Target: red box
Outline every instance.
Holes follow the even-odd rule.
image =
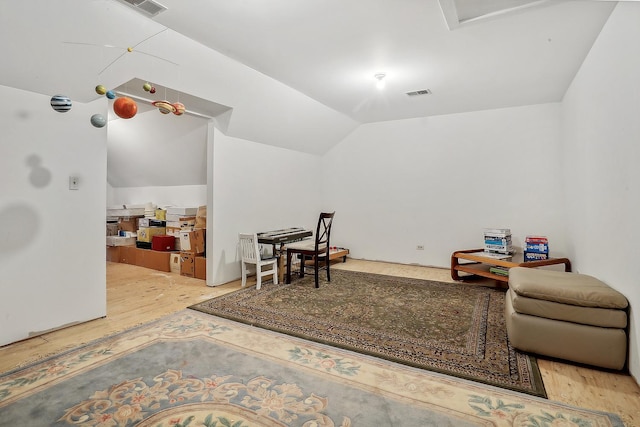
[[[175,237],[168,235],[156,235],[152,237],[151,248],[152,250],[161,251],[171,251],[175,250]]]

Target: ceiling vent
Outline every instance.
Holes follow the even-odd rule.
[[[130,6],[139,11],[147,16],[151,17],[155,16],[161,12],[162,12],[168,9],[164,6],[152,0],[119,0],[122,2]]]
[[[424,90],[420,90],[408,92],[405,94],[412,97],[415,96],[428,95],[433,93],[428,89],[422,89]]]

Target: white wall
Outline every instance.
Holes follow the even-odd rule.
[[[206,185],[207,158],[206,154],[207,124],[208,120],[186,114],[179,116],[173,114],[164,115],[155,110],[139,113],[132,119],[109,119],[107,156],[108,166],[108,181],[114,188],[129,187]],[[139,110],[143,109],[143,103],[138,101]]]
[[[133,187],[115,188],[108,185],[108,193],[107,206],[138,205],[144,205],[151,202],[159,207],[174,206],[195,207],[206,205],[207,201],[207,185],[185,185],[183,186],[163,186]]]
[[[51,109],[49,97],[0,85],[0,98],[11,101],[0,104],[1,152],[0,167],[0,278],[0,346],[51,329],[104,316],[106,312],[105,220],[106,186],[106,129],[94,128],[89,121],[92,114],[99,113],[106,115],[106,99],[87,104],[75,103],[69,112],[59,113]],[[79,190],[68,190],[70,175],[79,177]]]
[[[569,255],[578,271],[598,277],[625,295],[631,304],[629,369],[636,379],[640,378],[640,317],[637,309],[640,305],[640,289],[638,285],[640,266],[638,262],[640,235],[639,215],[640,205],[640,41],[640,3],[620,2],[613,12],[563,100],[563,169],[567,198]]]
[[[451,253],[458,249],[482,248],[484,227],[511,227],[515,245],[521,245],[527,234],[541,234],[549,237],[552,256],[564,256],[566,252],[559,161],[559,104],[539,105],[378,123],[363,125],[330,151],[323,159],[323,170],[326,174],[323,199],[333,202],[336,210],[332,242],[350,248],[352,257],[442,267],[449,267]],[[424,245],[424,250],[416,250],[416,245]]]
[[[208,248],[207,255],[213,259],[207,263],[214,275],[207,283],[216,285],[240,278],[240,265],[237,250],[238,232],[258,232],[299,226],[315,230],[320,210],[333,209],[332,205],[322,203],[318,196],[324,174],[320,169],[320,158],[316,156],[227,136],[216,129],[213,142],[213,189],[212,226],[207,228],[213,239],[212,248]]]

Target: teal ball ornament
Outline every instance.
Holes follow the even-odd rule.
[[[56,112],[64,113],[70,110],[72,106],[72,103],[70,98],[66,96],[62,95],[54,95],[50,101],[51,106]]]
[[[101,128],[105,126],[107,122],[105,118],[102,114],[94,114],[93,116],[92,114],[90,121],[93,126],[97,128]]]
[[[115,99],[116,95],[112,90],[110,90],[106,92],[106,97],[109,99]]]

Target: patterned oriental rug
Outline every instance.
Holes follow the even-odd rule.
[[[189,308],[263,328],[421,368],[543,397],[546,395],[536,359],[514,349],[508,341],[504,316],[504,300],[505,290],[461,283],[447,283],[339,270],[333,270],[331,283],[324,281],[319,289],[315,289],[312,274],[289,285],[266,284],[260,290],[250,287],[194,305]]]
[[[544,399],[435,373],[253,327],[191,310],[184,310],[173,315],[78,348],[0,376],[0,425],[67,426],[103,427],[120,426],[165,427],[251,427],[300,426],[304,427],[399,426],[574,426],[624,427],[618,416],[558,404]]]

